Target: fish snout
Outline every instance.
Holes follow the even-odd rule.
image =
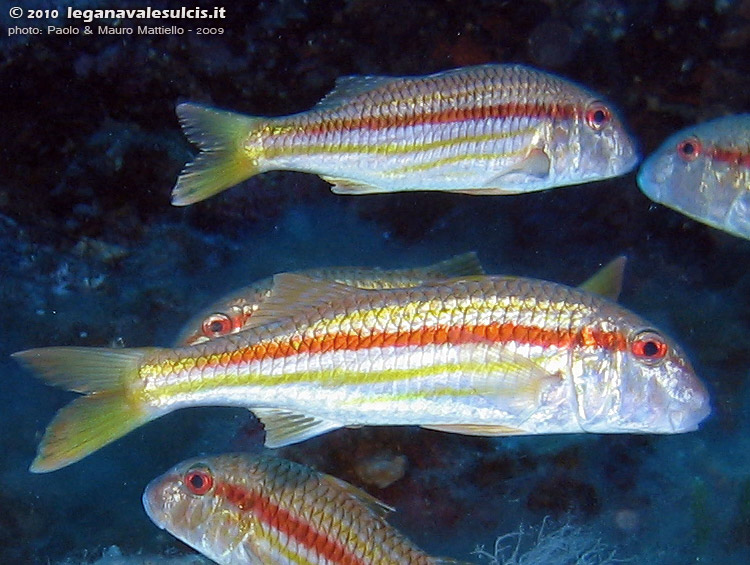
[[[672,433],[680,433],[693,431],[698,429],[699,424],[711,414],[710,399],[708,392],[705,387],[697,378],[693,378],[691,383],[682,390],[679,395],[674,397],[668,407],[667,416],[672,429]]]
[[[628,135],[625,135],[621,144],[621,150],[617,174],[621,175],[629,173],[631,171],[637,166],[641,159],[635,140]]]
[[[641,166],[636,177],[636,181],[639,188],[647,197],[656,202],[664,202],[668,188],[669,180],[674,168],[669,155],[656,154],[647,158]]]
[[[168,522],[169,513],[167,512],[165,491],[167,484],[164,477],[158,477],[149,483],[145,489],[141,499],[146,513],[155,525],[164,530]]]

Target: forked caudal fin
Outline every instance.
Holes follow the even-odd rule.
[[[261,155],[260,143],[250,145],[249,140],[256,137],[253,133],[259,134],[263,119],[221,110],[198,104],[184,103],[178,105],[176,110],[186,136],[202,150],[194,160],[187,164],[182,171],[172,192],[172,204],[176,206],[186,206],[206,199],[260,172],[258,160]]]
[[[50,347],[21,351],[11,355],[19,362],[32,370],[49,384],[78,392],[87,393],[61,409],[48,426],[39,446],[37,455],[30,468],[32,472],[41,473],[59,469],[77,461],[151,420],[153,416],[129,394],[128,386],[137,376],[139,366],[143,358],[153,348],[129,349],[118,349],[75,347]]]

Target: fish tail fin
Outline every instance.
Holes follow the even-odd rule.
[[[38,448],[38,452],[30,468],[32,472],[39,473],[53,471],[73,463],[117,439],[155,417],[145,407],[129,394],[129,384],[137,378],[139,367],[144,356],[154,348],[130,349],[117,349],[74,347],[51,347],[23,351],[13,354],[14,358],[33,371],[49,384],[86,394],[61,409],[48,426]]]
[[[259,160],[262,156],[262,147],[255,139],[260,139],[260,130],[267,119],[242,115],[238,113],[220,110],[204,105],[189,103],[182,103],[177,106],[176,111],[185,134],[191,142],[197,145],[201,151],[195,159],[184,167],[172,192],[172,204],[176,206],[185,206],[204,200],[261,172]]]

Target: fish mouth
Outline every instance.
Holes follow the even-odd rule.
[[[633,145],[628,147],[628,151],[624,153],[621,174],[625,174],[630,172],[635,169],[641,160],[640,154],[635,146]]]
[[[694,431],[698,429],[700,423],[704,421],[711,413],[710,403],[707,395],[703,396],[696,395],[700,397],[694,399],[687,405],[683,404],[677,407],[670,409],[668,413],[668,419],[673,433],[681,433]]]
[[[668,189],[666,184],[671,174],[671,169],[663,157],[658,156],[651,156],[643,162],[636,177],[636,182],[641,192],[654,202],[660,203],[664,202]]]
[[[647,160],[640,168],[636,177],[636,182],[641,191],[652,200],[658,201],[659,196],[658,189],[659,185],[654,178],[651,161]]]
[[[667,417],[673,433],[680,433],[694,431],[698,429],[700,423],[704,421],[711,413],[710,398],[709,394],[703,383],[696,378],[689,383],[687,387],[680,391],[676,398],[674,396],[668,406]]]

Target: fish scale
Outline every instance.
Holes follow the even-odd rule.
[[[345,77],[338,80],[335,90],[309,111],[273,118],[243,116],[190,103],[178,105],[177,111],[186,133],[203,151],[185,167],[173,191],[173,205],[185,205],[202,200],[253,175],[270,170],[293,170],[317,174],[333,184],[334,193],[358,194],[415,190],[435,190],[481,194],[504,194],[533,191],[602,179],[623,174],[633,168],[638,158],[633,141],[614,112],[597,95],[563,78],[522,65],[484,65],[446,71],[424,77]]]
[[[292,274],[276,275],[270,296],[259,306],[246,330],[193,346],[170,349],[42,348],[14,354],[52,384],[90,393],[60,411],[46,431],[32,470],[51,470],[70,463],[144,423],[181,407],[208,405],[249,407],[266,426],[266,446],[275,447],[301,441],[341,427],[367,425],[419,425],[439,430],[478,435],[608,432],[675,433],[692,430],[710,411],[707,394],[680,348],[642,319],[615,304],[581,290],[548,282],[514,277],[480,276],[402,289],[366,290]]]

